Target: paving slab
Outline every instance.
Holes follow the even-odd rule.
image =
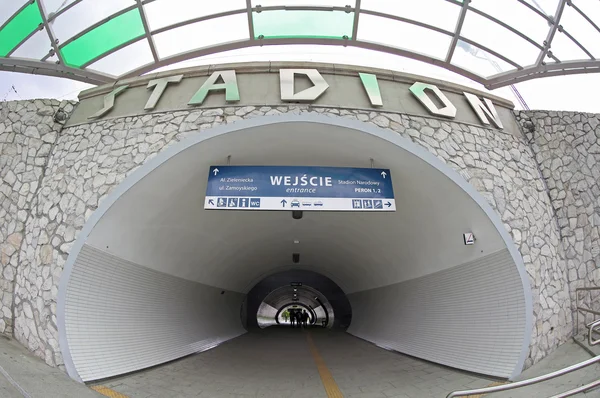
[[[491,394],[485,396],[492,398],[546,398],[589,383],[600,378],[600,365],[595,364],[588,367],[557,378],[527,387],[520,388],[515,390]],[[573,341],[568,341],[537,364],[523,372],[516,381],[528,379],[550,373],[580,362],[590,359],[591,355]],[[584,394],[580,394],[576,396],[596,397],[600,398],[600,389],[595,389]]]
[[[361,398],[372,397],[377,398],[402,397],[415,398],[444,397],[450,392],[456,389],[484,387],[490,385],[494,380],[486,377],[469,374],[381,348],[345,333],[329,333],[325,330],[314,330],[313,338],[317,346],[341,390],[346,398]]]
[[[206,397],[319,398],[327,396],[315,359],[311,354],[306,330],[274,327],[248,333],[211,350],[184,358],[162,366],[102,382],[106,386],[133,398]],[[475,376],[393,352],[387,351],[340,331],[334,331],[319,328],[308,330],[316,347],[344,398],[416,398],[443,397],[454,389],[488,386],[494,380]]]
[[[19,343],[0,334],[0,397],[7,398],[102,398],[101,394],[91,390],[85,385],[74,381],[68,377],[66,373],[56,368],[51,367],[30,353]]]
[[[285,328],[269,328],[264,330],[252,332],[223,344],[211,350],[135,373],[90,384],[94,386],[101,385],[130,398],[182,398],[189,397],[212,398],[246,398],[250,397],[273,398],[328,398],[322,376],[324,366],[344,398],[417,398],[444,397],[451,391],[485,387],[497,382],[493,379],[460,371],[383,349],[345,333],[319,329],[306,330]],[[84,385],[73,381],[59,369],[52,368],[26,351],[21,345],[13,341],[0,338],[0,398],[40,397],[49,398],[98,398],[103,396]],[[523,389],[486,395],[492,398],[542,398],[585,384],[600,377],[600,364],[554,380]],[[590,358],[589,353],[570,341],[562,346],[544,360],[524,372],[519,379],[529,378],[554,371]],[[600,388],[579,396],[600,397]]]

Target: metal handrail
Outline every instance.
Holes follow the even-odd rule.
[[[447,398],[461,397],[466,396],[492,393],[510,390],[528,386],[562,376],[596,363],[600,362],[600,355],[595,357],[548,374],[509,384],[503,385],[469,390],[455,391],[448,394]],[[579,303],[579,291],[593,291],[600,290],[600,287],[590,287],[586,288],[576,288],[576,311],[577,315],[575,336],[578,331],[579,317],[579,312],[590,313],[596,315],[600,315],[600,311],[596,311],[589,308],[581,307]],[[550,398],[565,398],[591,389],[600,386],[600,379],[599,379],[584,385],[553,396]],[[600,326],[600,318],[586,324],[588,331],[588,342],[590,346],[600,344],[600,339],[593,340],[593,332],[599,332],[594,329]]]
[[[593,336],[593,332],[596,327],[600,326],[600,320],[596,320],[596,321],[588,325],[588,331],[589,329],[588,338],[588,344],[591,346],[596,345],[600,343],[600,339],[594,340],[593,339],[592,334]]]
[[[574,327],[573,336],[577,336],[579,331],[579,316],[580,312],[589,313],[596,315],[600,315],[600,311],[595,311],[589,308],[582,307],[580,304],[579,292],[583,292],[596,291],[600,290],[600,287],[582,287],[576,289],[576,319],[574,323]]]
[[[510,390],[535,384],[558,377],[583,368],[596,363],[600,362],[600,356],[595,357],[548,374],[525,380],[505,385],[468,390],[459,391],[455,391],[448,394],[447,398],[461,397],[465,396],[498,392]],[[552,398],[560,398],[567,397],[600,385],[600,380],[598,380],[582,387],[588,387],[582,391],[581,387],[556,395]]]
[[[555,395],[549,398],[563,398],[567,397],[583,392],[587,391],[595,387],[600,386],[600,379],[585,385],[568,391],[560,394]]]

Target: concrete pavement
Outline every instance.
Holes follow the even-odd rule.
[[[38,358],[31,354],[17,342],[0,335],[0,397],[5,398],[98,398],[103,396],[89,389],[86,385],[75,382],[59,369],[50,367]]]
[[[248,333],[211,350],[132,374],[95,383],[88,386],[74,382],[61,370],[49,367],[14,341],[0,337],[0,398],[98,398],[103,396],[88,387],[103,387],[104,395],[117,397],[146,398],[181,398],[185,397],[218,398],[267,397],[280,398],[423,398],[444,397],[451,391],[485,387],[494,384],[496,380],[459,371],[382,349],[344,333],[317,328],[309,331],[278,327]],[[600,364],[554,380],[518,390],[487,395],[493,398],[543,398],[585,384],[600,377]],[[573,342],[569,342],[538,364],[524,372],[520,379],[530,378],[556,370],[590,358],[589,354]],[[588,397],[600,397],[600,389],[584,394]]]

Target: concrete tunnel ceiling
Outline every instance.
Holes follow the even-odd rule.
[[[323,303],[328,302],[327,297],[319,291],[308,286],[301,286],[297,287],[291,286],[282,286],[268,294],[264,299],[263,302],[278,310],[289,304],[295,304],[293,301],[294,296],[297,296],[299,303],[310,306],[312,309],[319,307]]]
[[[132,174],[109,196],[87,223],[67,261],[59,295],[59,319],[62,351],[69,374],[77,380],[95,380],[141,369],[213,347],[245,332],[240,319],[246,295],[263,278],[286,270],[303,269],[319,273],[337,283],[347,295],[352,308],[352,322],[347,332],[378,345],[460,369],[502,377],[514,377],[521,372],[531,333],[531,297],[522,260],[494,211],[460,176],[422,149],[394,133],[356,121],[312,115],[262,117],[208,130],[164,151]],[[225,164],[229,155],[232,165],[296,165],[370,167],[372,157],[376,167],[390,168],[394,184],[397,212],[388,213],[304,212],[304,218],[295,221],[288,211],[231,211],[203,210],[209,165]],[[464,246],[462,233],[472,231],[477,238],[475,246]],[[293,252],[301,253],[299,264],[292,263]],[[81,332],[101,328],[102,335]]]
[[[293,267],[310,269],[331,277],[348,293],[379,287],[429,274],[504,248],[504,243],[487,216],[465,192],[445,176],[418,158],[373,136],[340,127],[299,123],[287,123],[253,128],[213,138],[186,150],[159,167],[124,194],[100,220],[88,238],[88,244],[135,263],[189,280],[234,291],[245,293],[264,275]],[[305,212],[302,220],[293,220],[289,212],[212,211],[202,210],[209,166],[224,163],[230,154],[232,165],[296,165],[369,167],[371,157],[377,166],[391,169],[398,210],[393,213],[357,213]],[[462,232],[474,231],[480,244],[478,252],[462,243]],[[300,253],[300,264],[294,264],[291,257],[294,252]]]

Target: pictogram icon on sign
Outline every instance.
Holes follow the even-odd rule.
[[[475,238],[473,233],[465,233],[463,234],[464,244],[467,245],[474,245]]]

